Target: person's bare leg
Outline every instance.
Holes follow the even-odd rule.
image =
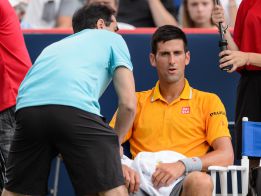
[[[183,185],[181,196],[210,196],[212,195],[213,187],[213,183],[211,178],[208,174],[200,172],[193,172],[189,174],[188,174],[185,179]]]
[[[2,196],[27,196],[25,195],[16,193],[9,191],[5,189],[4,189],[1,195]]]
[[[109,190],[107,191],[101,192],[100,191],[99,196],[128,196],[128,192],[125,186],[123,185]]]

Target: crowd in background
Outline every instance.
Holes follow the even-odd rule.
[[[114,9],[117,14],[117,19],[120,24],[119,29],[133,29],[139,27],[158,27],[164,25],[169,24],[185,28],[214,28],[214,24],[211,18],[211,13],[215,4],[219,1],[224,8],[226,19],[230,27],[234,27],[236,15],[241,0],[162,0],[102,0],[9,0],[12,6],[14,7],[19,18],[23,29],[71,28],[71,19],[74,12],[81,7],[86,4],[98,3],[111,5],[110,6]]]

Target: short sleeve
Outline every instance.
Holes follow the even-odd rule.
[[[229,132],[228,125],[225,108],[223,104],[217,95],[213,94],[210,94],[212,95],[208,97],[207,103],[205,103],[206,107],[207,107],[205,111],[206,111],[205,116],[206,114],[206,126],[207,140],[210,145],[212,145],[213,141],[221,137],[231,137]]]
[[[111,41],[111,59],[109,71],[112,75],[117,67],[121,67],[122,66],[127,68],[131,70],[131,71],[133,70],[133,66],[131,62],[130,55],[127,45],[123,38],[119,35],[116,34]]]

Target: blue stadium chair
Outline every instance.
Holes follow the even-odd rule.
[[[227,167],[222,167],[212,166],[208,168],[211,172],[212,178],[215,186],[216,184],[216,174],[217,172],[221,173],[221,177],[223,173],[223,177],[221,179],[220,185],[221,187],[221,195],[227,195],[227,172],[231,172],[232,184],[232,195],[235,196],[239,195],[238,191],[238,187],[237,172],[241,172],[241,178],[242,196],[246,196],[248,191],[249,175],[249,161],[248,157],[259,157],[261,158],[261,122],[256,122],[250,121],[249,122],[247,117],[243,117],[242,122],[242,154],[241,165],[232,165]],[[215,195],[215,189],[212,194]],[[260,161],[260,167],[261,165],[261,160]]]

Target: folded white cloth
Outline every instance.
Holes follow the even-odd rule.
[[[171,163],[176,162],[181,159],[186,158],[185,156],[181,154],[174,151],[161,151],[157,152],[141,152],[140,151],[133,161],[125,156],[122,160],[122,164],[124,164],[132,168],[138,172],[140,176],[140,188],[148,194],[150,195],[157,196],[169,196],[174,186],[184,178],[184,176],[183,176],[179,178],[170,185],[167,187],[162,187],[156,190],[153,186],[151,179],[154,172],[158,163]]]

